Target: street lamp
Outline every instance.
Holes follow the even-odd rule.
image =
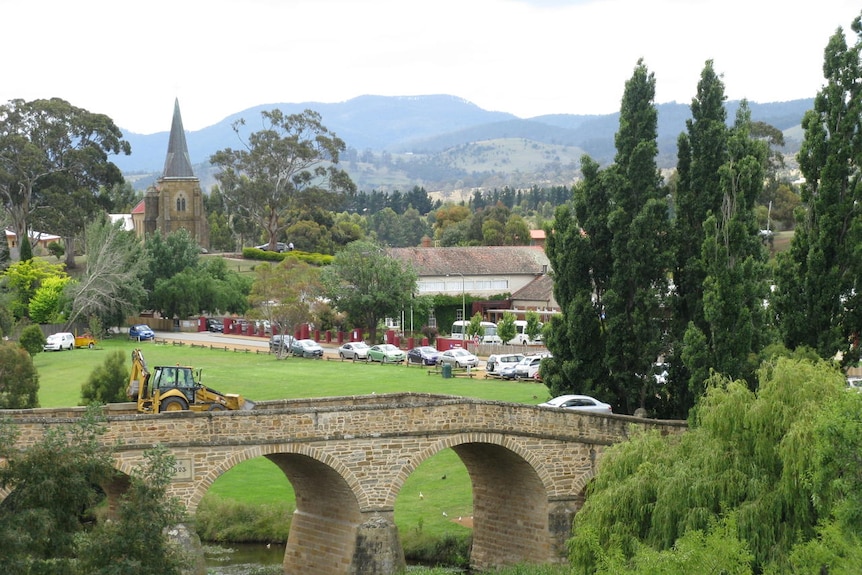
[[[466,322],[462,326],[461,340],[466,340],[466,331],[467,323],[465,309],[465,284],[464,275],[458,272],[454,272],[461,277],[462,282],[462,321]],[[448,278],[452,274],[447,274]]]

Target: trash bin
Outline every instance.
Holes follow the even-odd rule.
[[[452,365],[448,363],[443,363],[441,367],[442,375],[443,378],[452,378]]]

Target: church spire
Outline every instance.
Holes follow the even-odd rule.
[[[163,178],[193,178],[194,176],[190,160],[181,117],[178,99],[175,99],[175,105],[166,159],[164,167]]]

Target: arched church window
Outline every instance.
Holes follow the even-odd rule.
[[[186,200],[184,196],[178,196],[176,200],[176,211],[181,212],[187,211],[186,210]]]

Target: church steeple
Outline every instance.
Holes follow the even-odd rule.
[[[167,154],[162,178],[194,178],[183,127],[178,100],[179,99],[175,99],[175,104],[171,130],[170,134]]]

